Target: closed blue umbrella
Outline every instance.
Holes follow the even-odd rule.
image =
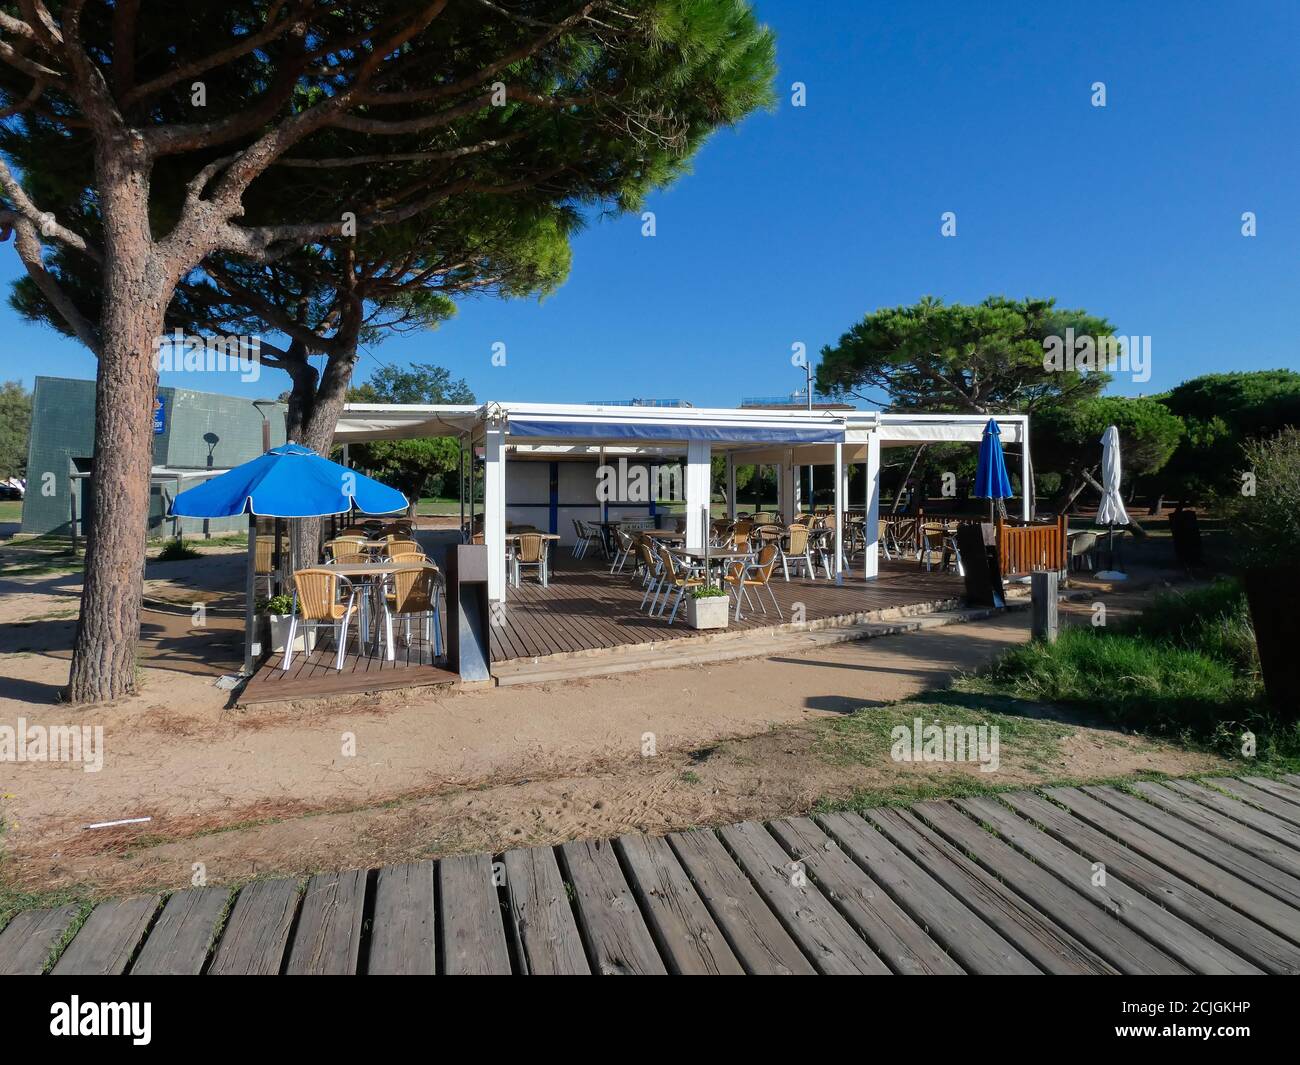
[[[1000,430],[995,420],[990,418],[985,428],[981,440],[975,482],[975,497],[993,500],[1010,498],[1013,494],[1006,468],[1003,451],[1000,440]]]
[[[172,515],[196,517],[228,517],[248,512],[256,516],[295,518],[327,516],[349,512],[354,507],[367,514],[386,514],[405,510],[409,503],[403,493],[321,456],[309,449],[289,442],[175,497],[171,507]]]
[[[272,449],[262,455],[175,497],[170,508],[172,515],[211,518],[249,514],[248,553],[245,624],[245,675],[251,675],[253,664],[252,641],[254,615],[255,548],[256,544],[255,516],[285,518],[321,517],[349,512],[354,506],[364,513],[383,514],[404,511],[409,505],[404,493],[324,458],[307,448],[291,443]]]

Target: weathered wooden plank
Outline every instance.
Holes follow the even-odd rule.
[[[0,975],[38,975],[42,973],[52,951],[70,927],[80,911],[80,907],[74,904],[55,908],[27,910],[16,914],[0,933]]]
[[[1191,823],[1149,802],[1138,799],[1109,788],[1099,788],[1090,792],[1093,796],[1167,838],[1293,906],[1300,907],[1300,878],[1286,873],[1236,845],[1227,842]]]
[[[1176,913],[1270,972],[1300,971],[1300,949],[1259,922],[1259,913],[1276,922],[1278,911],[1290,908],[1234,878],[1076,789],[1050,789],[1049,794],[1070,812],[1027,792],[1004,796],[1008,803],[1068,845],[1089,852],[1106,865],[1107,871],[1124,877]],[[1256,913],[1239,912],[1224,901],[1244,900]]]
[[[1246,782],[1277,797],[1285,800],[1297,807],[1300,807],[1300,788],[1295,787],[1283,781],[1260,777],[1250,776],[1243,778]]]
[[[664,838],[638,834],[617,838],[615,845],[623,859],[629,885],[639,903],[662,955],[672,973],[694,975],[743,974],[743,969],[668,844]]]
[[[665,974],[667,970],[620,868],[612,844],[608,840],[567,842],[560,849],[563,866],[574,892],[579,926],[594,970],[601,975],[646,974]]]
[[[807,877],[805,868],[787,854],[760,823],[747,822],[719,829],[719,834],[724,844],[748,875],[766,902],[819,971],[826,974],[889,973],[890,969]]]
[[[961,966],[948,955],[828,836],[809,818],[790,818],[771,822],[769,828],[789,854],[802,858],[816,885],[877,951],[894,971],[901,974],[965,974]]]
[[[1291,803],[1247,782],[1228,778],[1209,778],[1208,783],[1261,808],[1268,813],[1295,828],[1300,829],[1300,808]]]
[[[1291,850],[1276,840],[1213,809],[1157,784],[1136,781],[1132,786],[1154,805],[1177,816],[1180,822],[1192,824],[1259,860],[1293,876],[1300,877],[1300,853]]]
[[[910,810],[893,810],[880,823],[893,842],[955,896],[966,901],[990,925],[1045,972],[1055,974],[1117,974],[1118,970],[1070,932],[1031,906],[1000,880],[970,858],[918,815],[916,806]],[[947,810],[947,803],[934,803]]]
[[[366,972],[372,974],[395,975],[432,975],[435,971],[435,924],[434,866],[432,860],[382,868],[378,872]]]
[[[298,921],[292,937],[286,971],[289,975],[348,975],[357,973],[367,878],[367,870],[354,870],[337,873],[319,874],[310,878],[303,894]]]
[[[706,829],[668,835],[669,843],[747,972],[762,975],[813,975],[816,971],[714,834]]]
[[[202,971],[230,896],[228,888],[208,887],[178,891],[169,898],[131,968],[132,975],[198,975]]]
[[[488,855],[467,855],[441,859],[438,864],[438,875],[440,907],[438,917],[443,947],[443,971],[452,975],[491,975],[512,973],[510,957],[491,860]]]
[[[551,847],[510,850],[504,856],[507,896],[522,968],[525,973],[540,975],[567,975],[590,974],[590,969],[562,876]]]
[[[100,903],[89,916],[51,971],[56,975],[120,975],[125,972],[136,950],[147,931],[161,900],[157,894]]]
[[[1053,907],[1051,888],[1021,880],[1018,869],[1005,879],[1049,912],[1125,972],[1174,973],[1260,974],[1261,970],[1220,945],[1193,925],[1151,901],[1114,870],[1107,869],[1103,880],[1095,876],[1093,866],[1098,857],[1070,849],[1017,816],[1003,804],[991,799],[957,799],[956,805],[988,824],[1041,867],[1041,876],[1054,878],[1073,895]],[[1004,867],[1009,871],[1015,868],[1010,862]]]
[[[1214,790],[1190,781],[1178,780],[1164,781],[1166,786],[1231,818],[1248,825],[1284,844],[1294,850],[1300,850],[1300,832],[1285,822],[1236,798],[1230,798]]]
[[[987,924],[883,835],[860,817],[852,814],[827,814],[815,819],[874,879],[969,971],[980,973],[1038,973],[1040,969],[1016,947]]]
[[[276,879],[250,882],[239,893],[221,936],[208,971],[208,975],[274,975],[280,973],[284,960],[289,937],[298,907],[301,882],[293,879]]]

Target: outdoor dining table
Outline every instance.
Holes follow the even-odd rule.
[[[685,533],[677,532],[672,530],[652,529],[638,530],[638,534],[644,537],[664,541],[670,542],[685,541]]]
[[[715,562],[724,568],[728,565],[751,560],[754,552],[740,549],[698,546],[700,547],[670,547],[669,551],[673,554],[700,562],[706,562],[711,567]]]
[[[416,562],[371,561],[366,563],[335,564],[307,568],[343,576],[362,587],[372,598],[375,611],[373,616],[377,618],[384,614],[383,587],[385,578],[391,574],[423,570],[429,564]],[[396,658],[390,632],[387,639],[386,654],[389,660]],[[370,628],[368,615],[363,612],[360,625],[364,632]],[[363,597],[362,606],[366,603]]]

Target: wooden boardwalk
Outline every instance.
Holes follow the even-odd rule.
[[[387,868],[254,882],[235,893],[215,886],[100,903],[83,919],[77,906],[22,912],[0,933],[0,973],[136,974],[573,973],[902,973],[1300,973],[1300,777],[1247,779],[1136,784],[1141,798],[1106,787],[1029,792],[779,820],[654,837],[639,835],[482,855],[459,856]]]

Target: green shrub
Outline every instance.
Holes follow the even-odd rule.
[[[713,598],[725,596],[727,593],[725,589],[718,586],[705,585],[693,589],[691,593],[691,598],[698,599]]]
[[[291,595],[282,593],[261,601],[257,605],[257,612],[274,615],[287,615],[291,613],[293,608],[293,600]]]
[[[157,557],[157,561],[176,561],[193,559],[201,557],[201,552],[189,547],[180,537],[167,542],[160,551]]]
[[[1246,465],[1243,472],[1254,476],[1251,494],[1233,493],[1222,501],[1235,536],[1242,564],[1252,566],[1294,565],[1294,550],[1300,539],[1300,428],[1288,427],[1273,437],[1248,441],[1242,448]]]

